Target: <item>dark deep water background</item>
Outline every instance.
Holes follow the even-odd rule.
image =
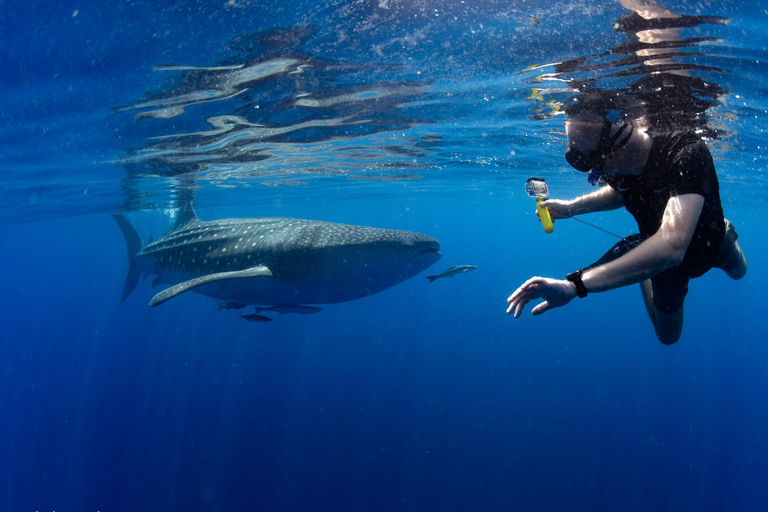
[[[606,49],[619,40],[609,23],[625,12],[616,3],[494,2],[181,2],[165,8],[139,2],[5,3],[0,16],[2,177],[0,295],[0,510],[15,511],[392,511],[758,511],[768,507],[768,386],[765,309],[766,245],[762,224],[765,199],[766,13],[760,4],[721,2],[668,4],[680,12],[732,17],[730,26],[704,28],[724,42],[712,45],[711,58],[730,70],[719,83],[731,92],[712,117],[731,134],[714,144],[726,215],[736,225],[751,268],[743,281],[733,282],[717,269],[691,283],[683,339],[671,348],[656,342],[636,286],[595,295],[543,316],[513,319],[504,314],[506,296],[532,274],[558,276],[593,261],[615,242],[609,235],[571,221],[559,221],[552,236],[544,234],[522,185],[530,175],[544,175],[557,198],[586,192],[587,183],[563,162],[562,118],[533,122],[524,67]],[[146,305],[155,290],[141,283],[126,302],[118,303],[127,267],[123,238],[109,214],[126,210],[144,236],[161,236],[171,224],[174,198],[193,189],[201,219],[237,216],[288,216],[420,231],[438,238],[444,258],[425,273],[382,293],[307,316],[283,316],[268,324],[248,324],[201,295],[187,294],[154,309]],[[174,118],[133,120],[136,111],[118,112],[172,86],[158,65],[216,66],[233,56],[226,44],[239,35],[310,22],[318,27],[306,51],[325,74],[309,85],[275,80],[235,98],[190,107]],[[251,117],[257,103],[267,126],[291,126],[359,117],[342,132],[308,128],[265,140],[272,157],[232,168],[225,152],[215,167],[179,177],[143,154],[157,136],[207,130],[206,117],[223,114]],[[416,86],[396,102],[310,113],[286,107],[300,88],[313,97],[331,99],[336,91],[386,99],[385,87],[354,88],[359,83]],[[612,232],[627,233],[635,228],[627,214],[616,212],[587,218]],[[430,284],[422,277],[456,264],[478,265],[474,272]],[[431,20],[435,8],[455,18],[452,23]]]

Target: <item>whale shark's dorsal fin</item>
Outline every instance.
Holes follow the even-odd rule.
[[[174,224],[168,233],[176,231],[186,226],[191,223],[200,221],[194,210],[190,201],[186,201],[179,207]]]

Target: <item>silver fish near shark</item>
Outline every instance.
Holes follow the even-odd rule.
[[[179,212],[174,225],[165,236],[145,246],[139,234],[122,213],[114,216],[125,237],[129,260],[129,269],[121,301],[125,300],[133,290],[142,274],[156,274],[159,282],[172,285],[153,297],[148,305],[156,306],[186,291],[193,291],[226,302],[272,306],[339,303],[364,297],[382,291],[416,275],[440,259],[439,244],[434,238],[420,233],[291,218],[239,218],[204,221],[199,219],[190,205],[186,204]]]
[[[468,272],[477,268],[477,266],[473,265],[460,265],[456,266],[453,266],[445,271],[438,275],[432,276],[426,276],[430,283],[431,283],[437,279],[442,278],[452,277],[456,275]]]

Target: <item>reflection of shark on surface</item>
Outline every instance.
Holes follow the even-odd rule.
[[[430,236],[413,232],[290,218],[242,218],[202,221],[198,218],[190,205],[186,204],[179,212],[175,224],[163,238],[144,246],[139,234],[122,214],[114,215],[125,237],[129,256],[129,270],[121,300],[129,296],[142,274],[157,274],[160,282],[173,285],[153,297],[148,305],[155,306],[189,290],[227,302],[271,306],[338,303],[364,297],[384,290],[414,276],[440,259],[439,243]]]
[[[471,265],[460,265],[456,266],[453,266],[448,269],[442,273],[438,275],[432,276],[426,276],[430,283],[431,283],[437,279],[442,278],[452,277],[456,275],[461,274],[468,272],[477,268],[477,266]]]

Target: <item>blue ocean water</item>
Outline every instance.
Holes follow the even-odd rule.
[[[584,178],[565,164],[562,110],[569,84],[553,64],[599,55],[627,40],[611,24],[629,12],[617,2],[489,1],[256,1],[151,3],[109,0],[77,3],[9,2],[0,11],[0,159],[2,259],[0,373],[0,511],[361,511],[644,511],[758,511],[768,507],[768,384],[765,311],[766,251],[760,218],[766,196],[764,124],[768,118],[768,14],[761,4],[746,1],[668,2],[666,7],[689,16],[726,16],[728,24],[702,23],[685,30],[685,37],[700,38],[683,57],[703,79],[724,89],[706,114],[719,136],[711,139],[726,216],[735,224],[750,266],[747,277],[735,283],[716,269],[691,283],[682,340],[670,347],[657,342],[636,286],[594,295],[539,317],[505,315],[506,297],[531,275],[560,277],[595,260],[616,241],[609,233],[569,220],[557,221],[554,233],[544,234],[523,185],[529,176],[546,177],[553,197],[572,197],[590,190]],[[199,217],[285,216],[418,231],[439,239],[443,258],[426,272],[381,293],[304,316],[284,315],[267,324],[249,324],[202,295],[185,294],[154,309],[146,305],[157,290],[142,282],[125,303],[119,302],[128,265],[124,241],[110,214],[124,211],[146,239],[168,230],[181,201],[193,198]],[[609,232],[627,234],[637,229],[628,214],[616,211],[583,219]],[[460,263],[478,266],[476,271],[430,284],[423,277]]]

